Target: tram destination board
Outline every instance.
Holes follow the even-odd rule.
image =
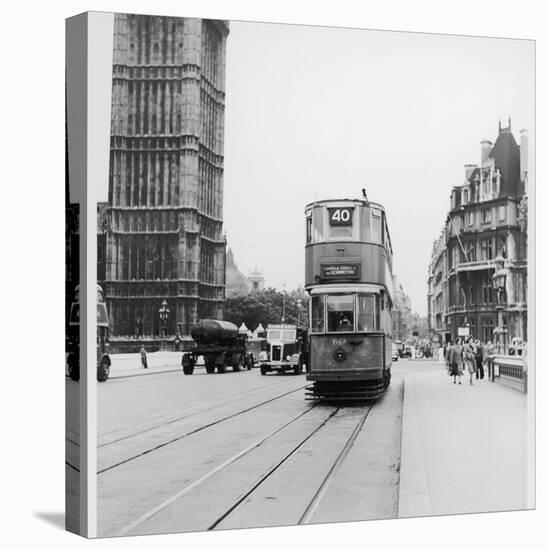
[[[321,264],[322,276],[323,279],[360,279],[360,264],[358,263],[344,262],[346,263],[339,263]]]

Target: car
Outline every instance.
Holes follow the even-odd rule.
[[[392,347],[392,361],[398,361],[399,355],[399,351],[397,346],[393,344]]]
[[[413,358],[415,354],[414,353],[413,346],[406,346],[404,352],[404,357],[407,358]]]

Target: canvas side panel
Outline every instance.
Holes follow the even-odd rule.
[[[110,361],[108,342],[109,334],[109,317],[104,301],[103,290],[98,284],[98,242],[105,237],[106,229],[97,211],[105,205],[104,195],[108,187],[109,170],[112,80],[114,13],[89,12],[88,17],[87,49],[88,53],[87,106],[87,191],[86,253],[87,257],[86,286],[88,308],[87,315],[87,358],[90,368],[87,374],[87,435],[86,439],[88,476],[87,483],[87,494],[89,507],[87,517],[87,537],[97,537],[97,448],[98,426],[97,394],[103,390],[102,385],[109,384],[108,380]]]
[[[66,391],[65,395],[66,459],[66,530],[84,535],[87,529],[86,520],[87,515],[85,473],[86,466],[84,441],[86,436],[85,427],[85,384],[81,382],[85,375],[85,339],[80,321],[83,313],[80,297],[83,283],[81,276],[85,271],[85,249],[83,238],[83,225],[85,218],[86,152],[86,73],[87,45],[86,41],[87,15],[80,15],[66,20],[66,179],[65,183],[66,219],[65,245],[66,251],[65,313],[66,323]]]
[[[534,113],[532,117],[532,127],[530,141],[526,151],[527,161],[527,187],[526,191],[527,201],[527,220],[528,272],[527,302],[528,306],[528,331],[527,366],[528,386],[527,401],[528,405],[527,470],[527,491],[526,508],[535,510],[536,504],[536,406],[537,384],[536,325],[536,247],[536,141],[537,134],[535,123],[536,119],[535,115],[536,101],[535,86],[531,87],[531,103]],[[536,74],[536,43],[532,42],[533,73]]]

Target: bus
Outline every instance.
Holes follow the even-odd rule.
[[[308,204],[305,209],[306,231],[305,258],[305,289],[309,294],[309,359],[307,365],[307,380],[314,383],[306,387],[306,398],[316,400],[358,400],[379,398],[390,384],[392,357],[392,324],[391,313],[393,301],[392,250],[385,209],[381,205],[362,199],[343,199],[339,200],[321,200]]]
[[[97,302],[96,311],[96,323],[97,327],[96,340],[96,348],[97,370],[96,377],[99,382],[104,382],[108,379],[110,372],[111,360],[109,354],[109,341],[108,337],[109,325],[108,313],[102,288],[97,284],[96,295]],[[79,285],[75,288],[74,297],[70,309],[66,337],[66,347],[68,371],[69,377],[76,382],[80,379],[80,289]]]

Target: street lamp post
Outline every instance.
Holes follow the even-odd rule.
[[[300,328],[301,318],[301,313],[303,305],[302,304],[302,300],[300,299],[299,298],[296,302],[296,304],[298,311],[297,327],[298,329]]]
[[[493,286],[497,293],[497,304],[496,309],[498,313],[498,325],[497,329],[498,337],[498,345],[497,343],[498,354],[505,353],[505,343],[503,319],[503,313],[505,302],[504,298],[505,294],[506,285],[507,271],[504,267],[504,258],[499,254],[495,261],[495,271],[492,277]]]
[[[283,296],[282,313],[282,317],[281,321],[283,325],[285,321],[285,317],[286,299],[286,283],[284,283],[283,288]]]
[[[159,310],[159,314],[161,323],[162,339],[162,350],[165,351],[165,340],[167,336],[167,324],[169,316],[170,311],[167,305],[167,301],[163,299],[162,306]]]

